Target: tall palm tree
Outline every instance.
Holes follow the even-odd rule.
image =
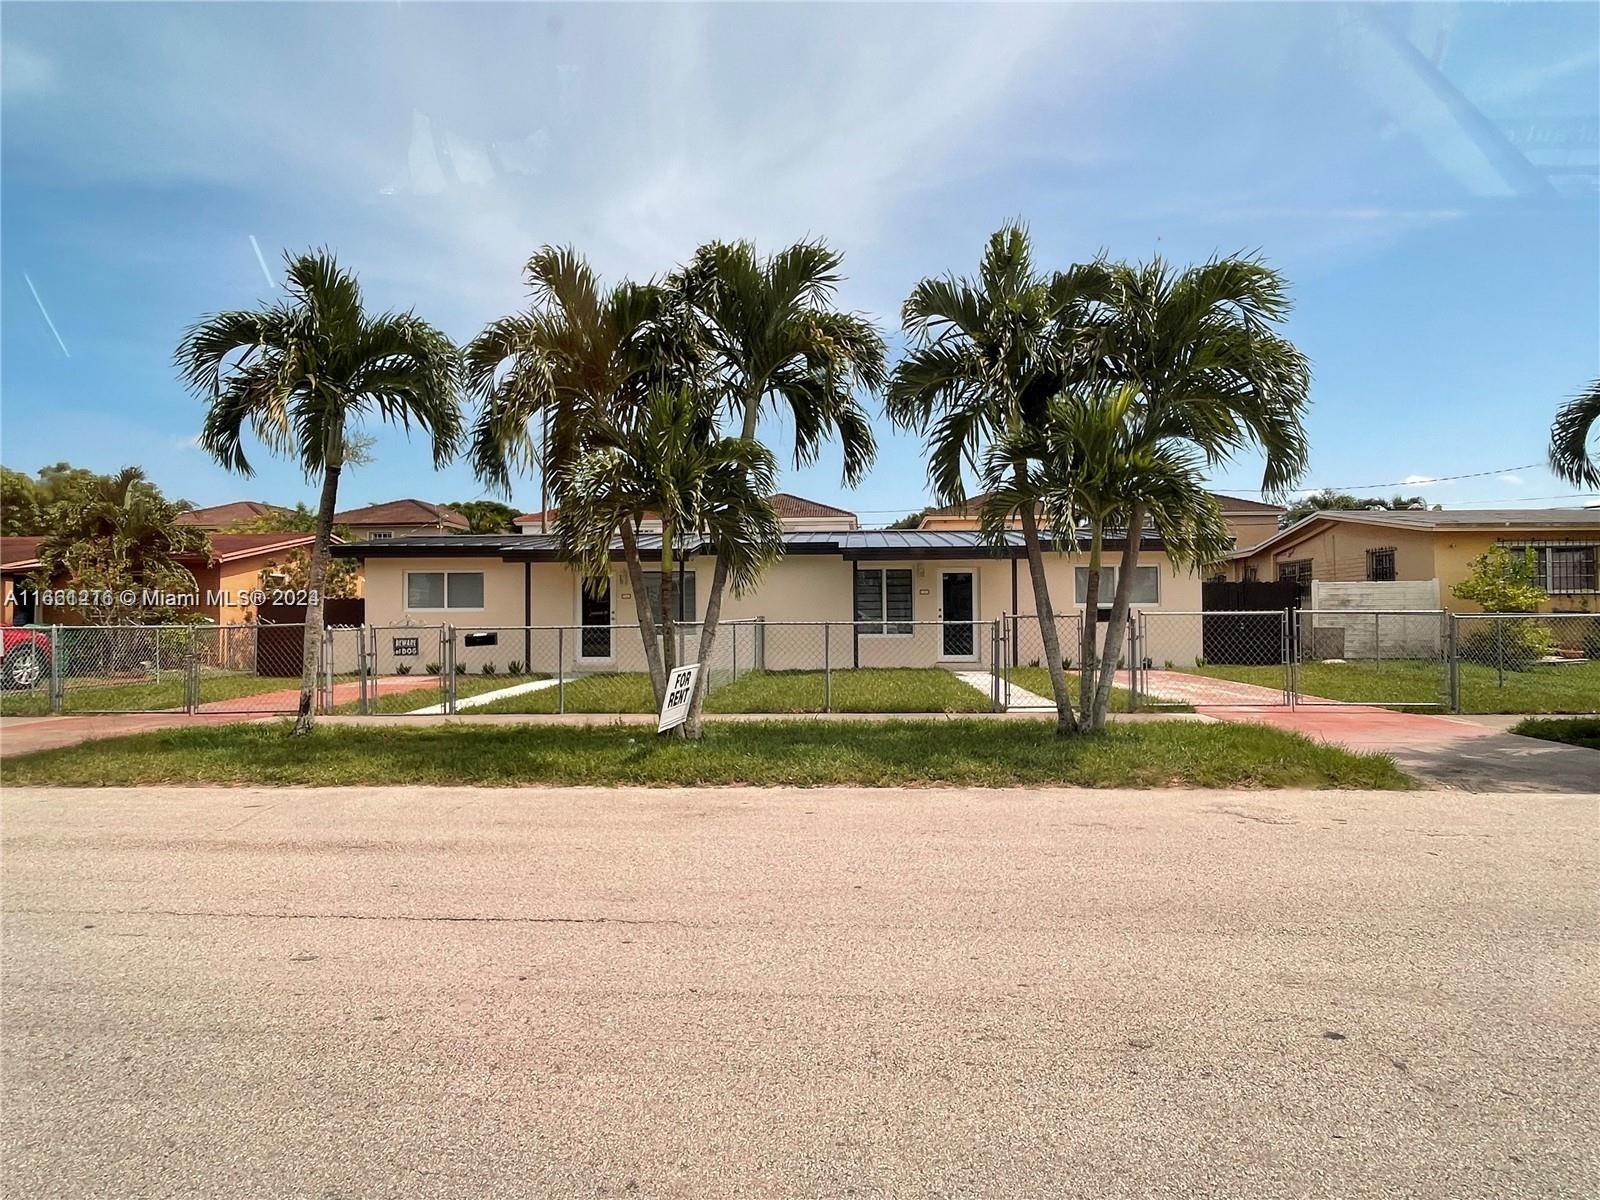
[[[210,404],[199,444],[227,468],[247,476],[254,473],[243,446],[249,430],[271,451],[296,460],[309,480],[320,480],[320,494],[309,569],[301,693],[295,733],[308,733],[313,721],[315,678],[323,625],[322,595],[341,471],[362,442],[361,425],[370,416],[409,431],[414,424],[429,436],[435,465],[447,463],[458,449],[463,429],[456,384],[459,356],[449,337],[412,313],[368,313],[355,275],[339,267],[329,250],[286,256],[287,301],[251,311],[228,311],[207,316],[184,333],[175,357],[185,385]]]
[[[781,411],[791,418],[795,432],[795,465],[814,463],[828,439],[837,438],[843,454],[843,483],[853,487],[870,466],[877,450],[869,419],[856,397],[857,391],[879,393],[885,382],[886,345],[881,334],[869,320],[834,306],[843,256],[819,241],[804,241],[762,258],[749,242],[706,244],[675,277],[678,287],[705,321],[709,360],[702,384],[714,388],[746,441],[756,441],[761,414]],[[719,558],[714,568],[699,649],[699,662],[710,663],[718,631],[722,599],[733,567]],[[706,683],[703,675],[690,708],[689,735],[697,736]]]
[[[1600,417],[1600,378],[1559,410],[1552,426],[1549,460],[1552,471],[1560,478],[1581,488],[1600,489],[1600,460],[1588,452],[1589,435]]]
[[[470,457],[475,473],[489,488],[508,493],[514,468],[536,471],[544,484],[566,478],[590,445],[589,438],[608,429],[622,429],[654,388],[682,379],[695,370],[699,353],[694,318],[677,291],[653,284],[622,283],[607,288],[575,249],[545,246],[524,267],[531,297],[529,310],[493,321],[465,348],[463,376],[466,387],[481,403],[470,436]],[[609,536],[619,537],[640,627],[651,627],[636,521],[618,519]],[[665,679],[661,649],[654,638],[645,638],[647,664],[653,682]],[[565,500],[558,485],[552,500],[560,510]]]
[[[988,454],[998,497],[986,506],[985,527],[997,537],[1013,519],[1020,521],[1041,636],[1058,715],[1057,734],[1073,733],[1077,726],[1064,669],[1054,610],[1045,573],[1038,512],[1028,496],[1027,431],[1040,425],[1051,399],[1062,389],[1083,350],[1072,333],[1081,324],[1086,295],[1094,294],[1091,267],[1048,280],[1035,269],[1029,236],[1022,224],[1008,223],[989,238],[976,278],[928,277],[917,284],[903,306],[902,318],[911,342],[889,381],[885,408],[892,421],[926,437],[931,487],[941,504],[965,502],[964,468],[978,468]],[[989,451],[1002,444],[1015,450],[1008,485]]]
[[[1223,258],[1178,271],[1158,257],[1145,264],[1105,264],[1093,310],[1078,336],[1091,349],[1096,375],[1131,386],[1139,398],[1127,417],[1137,442],[1152,447],[1189,446],[1206,469],[1216,469],[1241,452],[1255,450],[1264,457],[1263,493],[1269,497],[1283,493],[1305,473],[1309,451],[1303,418],[1308,402],[1310,367],[1306,356],[1274,329],[1290,312],[1287,284],[1277,272],[1255,258]],[[1127,509],[1127,535],[1098,673],[1095,710],[1103,712],[1109,703],[1113,668],[1122,651],[1133,578],[1149,504],[1137,501]]]
[[[1065,389],[1051,403],[1043,420],[995,443],[985,461],[984,480],[991,489],[981,510],[986,529],[1003,529],[1011,514],[1031,504],[1060,543],[1090,542],[1080,666],[1079,722],[1093,731],[1104,727],[1111,689],[1098,688],[1099,665],[1095,618],[1104,541],[1119,529],[1129,538],[1134,536],[1128,517],[1136,504],[1144,508],[1147,524],[1158,531],[1166,558],[1179,569],[1199,569],[1219,561],[1232,547],[1231,535],[1216,498],[1203,487],[1201,456],[1182,442],[1143,443],[1131,418],[1138,399],[1136,389],[1126,385],[1109,390]]]
[[[628,524],[636,530],[649,514],[661,520],[659,612],[640,606],[641,633],[647,649],[660,642],[660,669],[650,671],[658,709],[666,699],[668,678],[676,665],[677,619],[674,572],[680,556],[692,555],[702,544],[710,547],[736,594],[742,594],[782,552],[782,524],[770,499],[776,482],[776,463],[771,453],[756,441],[722,435],[717,428],[715,400],[688,387],[662,388],[649,395],[638,411],[596,424],[578,458],[560,468],[554,482],[560,505],[555,527],[565,556],[593,580],[608,573],[611,547],[619,529]],[[634,582],[635,595],[645,595],[643,575]]]

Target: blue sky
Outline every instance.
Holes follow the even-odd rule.
[[[372,306],[413,308],[462,341],[523,301],[519,267],[540,243],[575,243],[610,278],[663,273],[708,237],[751,237],[764,247],[821,234],[846,253],[844,300],[896,333],[899,302],[921,274],[972,270],[985,235],[1009,216],[1027,219],[1047,267],[1107,253],[1191,260],[1242,249],[1259,251],[1291,278],[1298,306],[1288,330],[1315,362],[1312,486],[1489,475],[1406,486],[1446,505],[1577,502],[1539,464],[1552,411],[1600,369],[1600,7],[1595,4],[898,6],[421,4],[5,5],[0,191],[0,456],[25,471],[62,458],[103,470],[140,462],[169,492],[198,501],[313,498],[294,468],[260,455],[257,479],[231,478],[193,446],[201,406],[176,385],[169,358],[181,330],[202,313],[272,299],[282,251],[326,244],[359,273]],[[842,491],[834,459],[785,476],[783,487],[886,519],[925,502],[919,443],[884,428],[879,466],[863,487]],[[380,432],[376,463],[346,476],[347,505],[411,495],[444,501],[482,494],[463,465],[435,475],[423,448]],[[1260,487],[1259,462],[1239,460],[1213,482],[1242,495]],[[525,480],[513,501],[531,508],[538,486]],[[793,440],[778,421],[765,433],[782,450]]]

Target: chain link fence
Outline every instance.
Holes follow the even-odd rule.
[[[1113,712],[1145,707],[1356,704],[1476,712],[1600,712],[1600,614],[1452,614],[1444,611],[1292,610],[1135,613],[1113,683]],[[722,623],[704,671],[710,713],[976,712],[1055,707],[1038,618],[1026,613],[982,621],[771,622],[760,618]],[[475,626],[410,624],[327,627],[318,647],[316,708],[333,714],[564,713],[649,713],[657,708],[640,631],[633,625]],[[259,714],[297,711],[304,654],[304,625],[38,626],[7,642],[0,707],[7,715],[160,711]],[[1083,620],[1076,611],[1056,616],[1056,633],[1071,695],[1078,696]],[[703,626],[685,622],[674,630],[676,662],[698,660]]]

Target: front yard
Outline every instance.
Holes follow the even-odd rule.
[[[1463,661],[1458,666],[1462,712],[1474,713],[1582,713],[1600,711],[1600,662],[1591,661],[1504,672],[1503,680],[1493,668]],[[1447,669],[1443,661],[1393,660],[1384,662],[1306,663],[1296,667],[1298,689],[1302,694],[1334,700],[1404,707],[1446,703]],[[1281,665],[1261,666],[1210,665],[1178,668],[1185,673],[1238,681],[1275,689],[1283,687],[1284,669]]]
[[[63,694],[63,713],[156,711],[182,708],[185,702],[185,678],[181,669],[164,672],[159,681],[154,678],[114,681],[66,680]],[[268,677],[242,673],[219,673],[202,677],[200,697],[202,703],[218,702],[275,692],[299,692],[299,678]],[[44,716],[50,714],[48,691],[44,687],[0,694],[0,716]]]
[[[290,737],[286,722],[189,727],[107,739],[5,759],[0,770],[5,785],[125,786],[166,784],[335,785],[758,785],[1179,787],[1317,787],[1392,789],[1413,786],[1385,755],[1358,754],[1266,726],[1178,721],[1115,725],[1102,734],[1056,738],[1038,721],[953,720],[856,722],[784,721],[711,724],[702,742],[657,738],[649,727],[619,725],[583,728],[522,725],[319,727],[306,738]]]

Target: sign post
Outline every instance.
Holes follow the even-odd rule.
[[[668,680],[666,698],[660,711],[657,733],[663,733],[684,723],[688,715],[700,666],[697,662],[674,668]]]

